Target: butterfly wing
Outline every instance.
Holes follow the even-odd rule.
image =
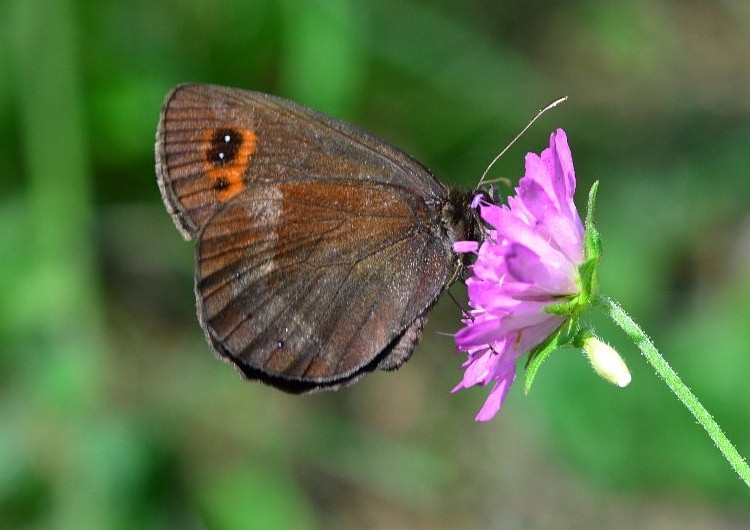
[[[209,342],[220,357],[234,364],[243,375],[294,392],[335,388],[374,368],[392,369],[407,360],[417,342],[427,312],[460,266],[441,218],[448,191],[425,169],[407,155],[348,124],[293,103],[268,95],[212,86],[183,85],[168,95],[161,117],[156,147],[158,179],[163,199],[184,237],[198,237],[196,291],[199,317]]]

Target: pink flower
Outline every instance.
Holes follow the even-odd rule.
[[[499,206],[482,200],[479,205],[480,215],[488,226],[485,238],[478,249],[467,242],[457,242],[453,248],[458,252],[476,252],[477,257],[467,281],[471,317],[463,320],[465,326],[454,335],[458,348],[469,353],[463,378],[453,391],[494,381],[493,389],[476,417],[477,422],[489,420],[497,413],[516,375],[515,363],[517,358],[545,342],[568,318],[545,311],[545,307],[570,301],[581,292],[579,267],[584,261],[584,227],[573,201],[576,183],[572,159],[565,132],[560,128],[550,137],[550,146],[539,155],[528,153],[525,160],[526,171],[516,190],[517,196],[508,198],[508,205]]]

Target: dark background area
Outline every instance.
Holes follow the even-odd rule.
[[[600,287],[633,314],[746,456],[750,451],[750,4],[741,0],[524,2],[515,1],[178,1],[6,0],[0,4],[0,414],[0,528],[511,528],[747,528],[750,524],[749,493],[699,427],[616,329],[597,320],[599,333],[621,351],[634,377],[624,391],[599,380],[578,351],[559,351],[544,365],[528,397],[517,382],[498,417],[484,425],[472,421],[488,389],[448,393],[461,377],[461,361],[449,336],[459,328],[459,312],[447,298],[437,307],[414,358],[396,373],[378,373],[341,392],[299,398],[241,380],[232,369],[212,357],[195,317],[192,287],[193,245],[182,241],[160,200],[153,168],[154,135],[163,96],[177,82],[201,81],[272,92],[348,120],[406,150],[452,185],[474,186],[489,161],[542,106],[565,94],[571,101],[544,116],[502,159],[491,175],[519,179],[526,151],[542,151],[553,128],[566,128],[576,163],[581,207],[591,182],[600,179],[598,225],[606,245]]]

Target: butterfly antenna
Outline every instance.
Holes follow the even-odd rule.
[[[492,167],[508,150],[531,126],[536,120],[549,110],[568,100],[568,95],[555,100],[539,111],[503,150],[492,160],[485,170],[477,185],[477,189],[485,183],[485,178]]]

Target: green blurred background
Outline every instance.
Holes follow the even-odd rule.
[[[492,175],[519,178],[525,152],[545,148],[551,129],[562,125],[568,132],[582,192],[600,178],[598,223],[606,244],[601,287],[634,314],[745,455],[750,454],[750,3],[740,0],[530,1],[301,1],[4,0],[0,5],[0,444],[0,528],[390,528],[747,528],[750,524],[750,495],[701,430],[618,331],[602,321],[598,330],[624,354],[635,379],[625,391],[602,382],[575,351],[560,351],[545,364],[529,397],[517,383],[500,414],[487,425],[472,422],[488,389],[448,394],[462,374],[451,338],[438,334],[458,329],[458,310],[448,301],[441,302],[412,361],[393,374],[377,373],[345,391],[305,397],[288,396],[262,385],[243,383],[232,369],[213,358],[196,321],[192,289],[193,245],[182,241],[160,200],[153,169],[153,141],[162,98],[173,84],[186,81],[212,82],[281,94],[346,119],[398,145],[433,169],[447,183],[472,187],[489,161],[542,106],[562,94],[571,101],[543,117],[497,165]]]

